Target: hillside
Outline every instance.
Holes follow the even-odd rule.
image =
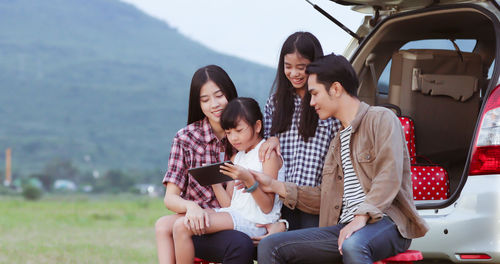
[[[191,76],[196,69],[207,64],[217,64],[226,69],[238,88],[240,95],[256,97],[262,105],[266,100],[274,75],[273,69],[215,52],[185,37],[165,23],[143,13],[132,6],[115,0],[13,0],[0,2],[0,101],[0,156],[3,160],[5,147],[12,147],[13,170],[25,173],[39,170],[49,161],[55,158],[69,159],[83,170],[116,168],[127,169],[166,169],[168,155],[172,137],[186,122],[187,100]]]

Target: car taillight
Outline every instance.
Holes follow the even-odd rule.
[[[486,254],[458,254],[459,258],[463,260],[486,260],[491,259],[491,256],[490,256]]]
[[[488,98],[481,117],[481,120],[472,155],[470,167],[470,175],[495,174],[500,174],[500,85],[497,85]]]

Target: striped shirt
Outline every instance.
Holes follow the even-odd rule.
[[[365,199],[365,195],[362,189],[359,181],[354,171],[351,160],[350,149],[350,142],[352,127],[350,126],[341,131],[340,130],[341,152],[341,158],[342,166],[344,174],[344,193],[342,201],[342,211],[339,223],[346,224],[353,220],[354,216],[354,213],[358,207]]]
[[[279,138],[281,154],[284,160],[285,172],[285,181],[294,183],[300,186],[319,186],[321,182],[321,175],[325,157],[329,147],[331,139],[333,139],[340,127],[340,122],[336,119],[331,118],[324,120],[318,120],[318,124],[314,138],[310,137],[306,143],[303,138],[299,133],[298,129],[300,118],[302,98],[295,94],[294,103],[294,110],[292,118],[292,124],[288,130],[271,136],[271,131],[273,115],[275,110],[274,102],[274,96],[271,96],[266,103],[264,115],[264,136],[266,139],[272,136],[276,136]]]

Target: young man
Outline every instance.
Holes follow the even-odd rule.
[[[341,121],[342,129],[332,141],[326,157],[322,177],[322,182],[319,187],[297,186],[296,184],[274,180],[265,175],[253,172],[256,179],[266,191],[278,193],[286,206],[299,209],[306,212],[320,215],[320,227],[274,234],[261,241],[258,250],[258,263],[330,263],[334,262],[371,264],[375,261],[389,257],[405,251],[410,247],[411,239],[423,236],[428,230],[427,225],[417,213],[412,197],[409,155],[405,145],[404,136],[400,122],[391,110],[380,107],[371,107],[357,98],[358,79],[354,70],[348,61],[343,57],[332,54],[319,59],[307,66],[308,79],[308,89],[311,95],[311,103],[321,119],[335,117]]]

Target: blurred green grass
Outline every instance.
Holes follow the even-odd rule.
[[[108,195],[96,196],[74,195],[48,195],[37,201],[27,201],[20,197],[0,196],[0,263],[157,263],[154,227],[156,219],[170,212],[164,206],[161,198],[153,198],[131,195]]]

